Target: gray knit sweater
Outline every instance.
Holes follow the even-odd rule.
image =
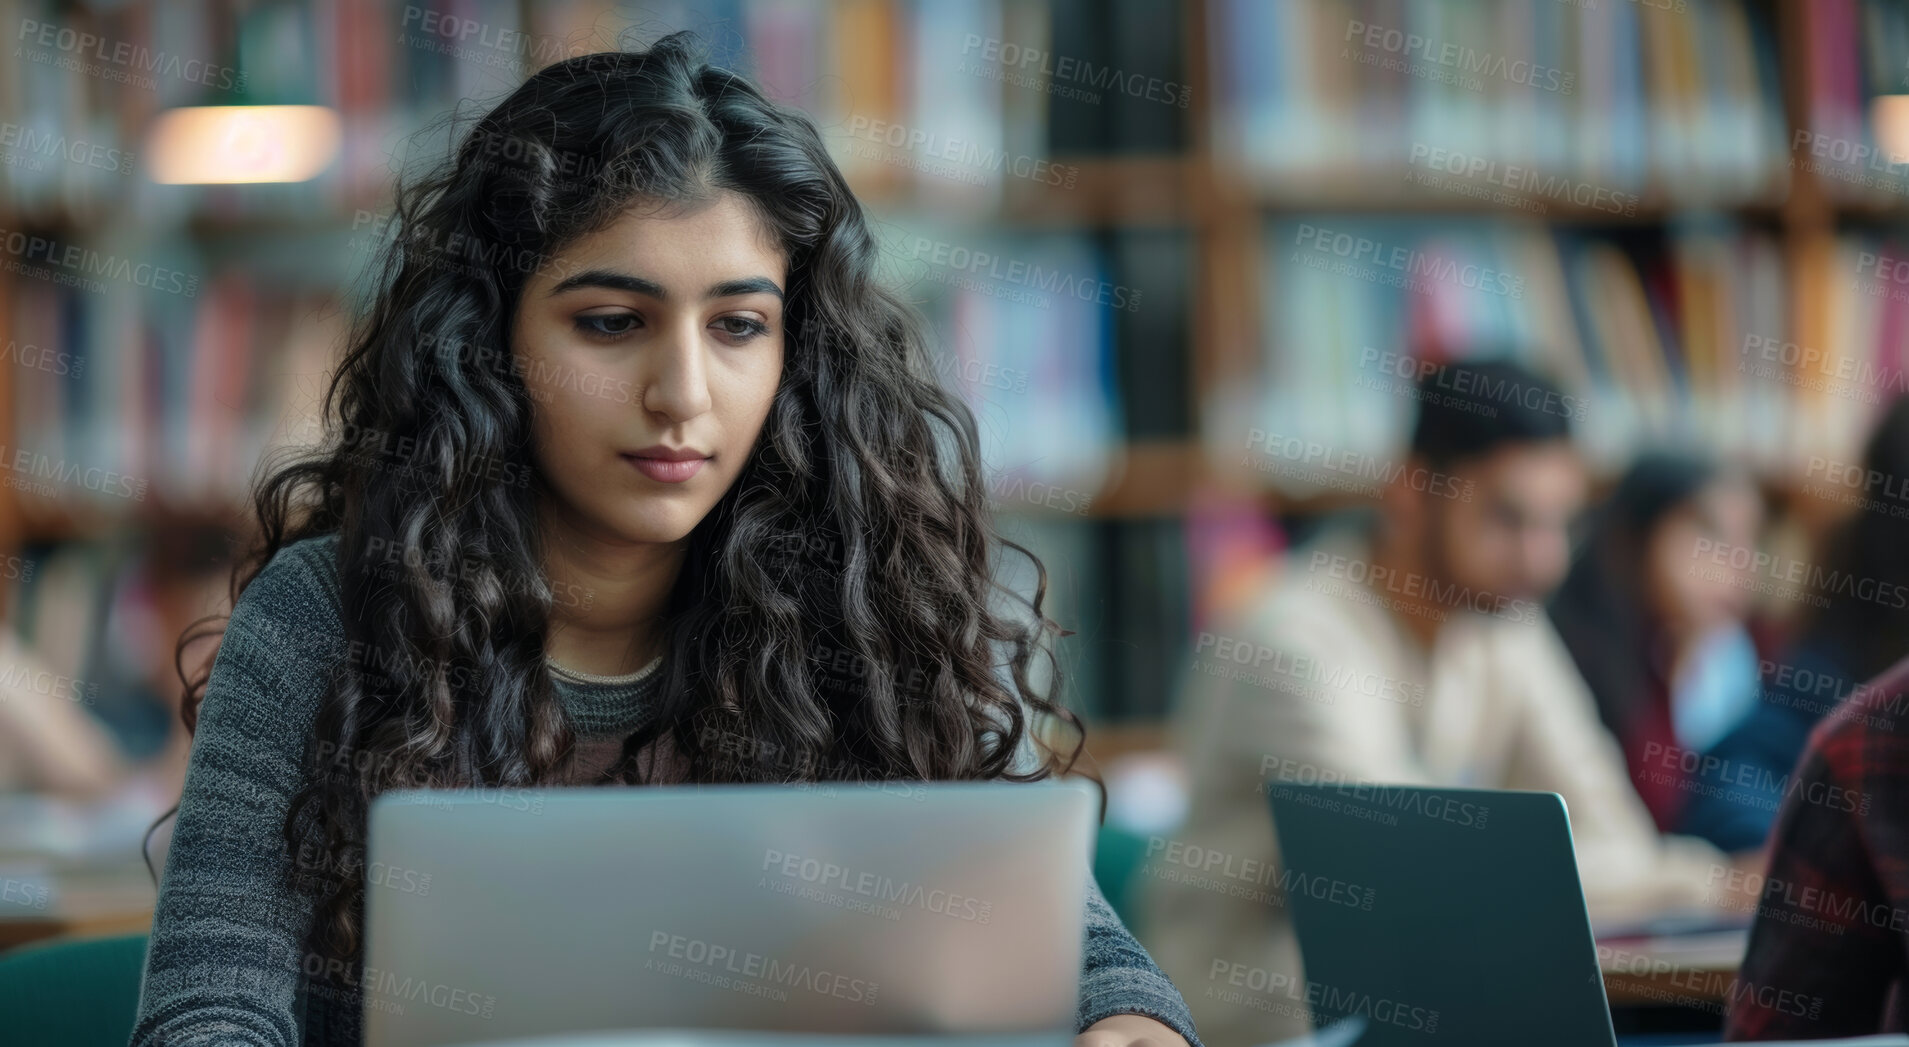
[[[227,626],[201,706],[177,821],[163,871],[131,1047],[199,1047],[203,1045],[358,1045],[362,1042],[359,967],[332,970],[303,945],[316,902],[295,870],[308,857],[288,851],[280,832],[288,802],[311,774],[304,757],[327,675],[340,658],[353,657],[340,624],[335,534],[298,541],[282,549],[242,594]],[[1090,878],[1086,914],[1085,958],[1077,1018],[1080,1029],[1112,1014],[1151,1015],[1199,1047],[1184,999],[1120,922]],[[585,749],[603,752],[642,724],[660,673],[650,672],[637,683],[575,683],[553,674],[553,683]]]

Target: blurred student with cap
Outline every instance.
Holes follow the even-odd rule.
[[[1580,870],[1594,920],[1627,920],[1670,909],[1709,907],[1723,854],[1699,839],[1660,836],[1567,650],[1543,614],[1542,602],[1565,573],[1571,556],[1567,528],[1584,504],[1588,484],[1555,386],[1507,361],[1447,364],[1425,375],[1416,389],[1419,412],[1407,462],[1384,491],[1371,535],[1337,535],[1291,553],[1276,585],[1204,634],[1175,712],[1174,741],[1190,777],[1189,817],[1170,840],[1153,840],[1143,891],[1149,948],[1191,1004],[1201,1036],[1214,1047],[1256,1044],[1309,1031],[1308,988],[1284,904],[1266,788],[1283,783],[1378,782],[1547,790],[1562,793],[1569,807]],[[1254,650],[1247,663],[1215,655],[1221,644]]]
[[[1692,797],[1720,784],[1698,759],[1750,713],[1758,698],[1759,648],[1748,626],[1757,579],[1749,567],[1732,568],[1730,551],[1756,549],[1763,516],[1761,493],[1743,468],[1684,451],[1652,450],[1639,455],[1595,515],[1592,527],[1562,587],[1549,603],[1551,617],[1589,687],[1602,719],[1625,754],[1630,779],[1661,830],[1674,832]],[[1725,550],[1724,557],[1703,557],[1704,550]]]

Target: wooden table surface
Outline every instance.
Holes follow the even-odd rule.
[[[1722,1013],[1722,1003],[1728,998],[1747,943],[1748,930],[1729,930],[1662,937],[1600,941],[1596,947],[1610,1006],[1684,1006]]]
[[[1747,931],[1736,930],[1671,936],[1600,941],[1596,949],[1611,1007],[1681,1006],[1718,1011],[1728,996],[1747,941]],[[111,936],[149,932],[157,892],[144,865],[59,871],[55,878],[57,890],[44,907],[18,906],[0,909],[0,951],[47,939]]]
[[[142,863],[135,866],[57,870],[53,875],[55,890],[46,896],[43,908],[30,903],[0,907],[0,951],[47,939],[66,937],[102,937],[149,932],[158,891]],[[14,893],[33,899],[32,888],[18,887]]]

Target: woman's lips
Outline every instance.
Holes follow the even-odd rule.
[[[665,483],[682,483],[695,476],[709,459],[699,458],[677,461],[626,455],[620,456],[651,479]]]

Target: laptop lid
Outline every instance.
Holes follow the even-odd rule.
[[[868,1034],[1040,1032],[1071,1030],[1076,1010],[1097,797],[1084,781],[1039,783],[824,783],[789,786],[614,787],[396,791],[379,796],[370,810],[366,872],[365,1034],[367,1047],[415,1047],[607,1029],[747,1029]]]
[[[1368,1019],[1360,1047],[1400,1047],[1446,1041],[1478,1047],[1614,1047],[1615,1038],[1561,796],[1554,793],[1360,784],[1308,786],[1273,784],[1268,791],[1281,857],[1280,880],[1302,952],[1305,972],[1267,972],[1268,987],[1284,973],[1290,981],[1260,991],[1281,993],[1310,1004],[1316,1024],[1355,1014]]]

